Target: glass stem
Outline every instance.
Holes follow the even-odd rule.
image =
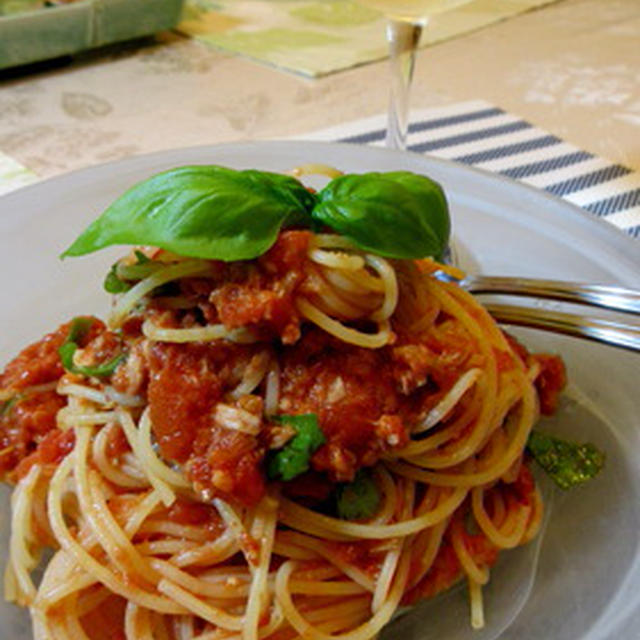
[[[387,30],[387,39],[389,44],[391,72],[391,87],[386,146],[394,149],[405,150],[408,129],[409,107],[409,96],[414,67],[416,50],[426,21],[404,21],[391,19],[388,23]]]

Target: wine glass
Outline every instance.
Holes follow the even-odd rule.
[[[387,40],[389,44],[391,71],[391,86],[386,143],[388,147],[402,150],[406,149],[409,112],[409,95],[417,48],[424,28],[432,15],[446,11],[471,0],[355,0],[360,4],[382,11],[388,19],[387,30]]]

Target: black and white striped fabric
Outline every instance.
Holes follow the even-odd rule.
[[[483,101],[473,101],[432,109],[412,112],[412,123],[409,130],[408,143],[409,150],[459,162],[503,175],[544,190],[568,201],[611,223],[632,236],[640,239],[640,173],[598,157],[577,148],[519,118]],[[380,115],[305,135],[305,139],[384,145],[386,116]]]

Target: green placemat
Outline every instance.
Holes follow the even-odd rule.
[[[7,68],[72,54],[82,51],[153,34],[173,27],[180,17],[183,4],[182,0],[80,0],[72,2],[47,3],[43,0],[0,0],[0,69]]]
[[[229,52],[240,54],[261,62],[311,77],[316,77],[383,58],[387,51],[384,33],[385,19],[377,12],[347,0],[187,0],[179,31],[198,40]],[[558,0],[472,0],[471,2],[449,12],[434,17],[425,31],[422,42],[423,46],[454,37]]]

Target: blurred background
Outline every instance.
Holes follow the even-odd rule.
[[[385,18],[377,7],[342,0],[78,0],[74,2],[43,2],[39,0],[0,0],[0,143],[5,191],[34,179],[149,151],[239,140],[285,138],[346,139],[385,126],[390,80],[386,58]],[[572,164],[586,162],[580,175],[598,174],[588,183],[590,188],[613,181],[613,188],[596,194],[596,201],[626,193],[625,230],[635,232],[628,210],[640,211],[640,185],[636,173],[640,166],[640,4],[638,0],[473,0],[433,17],[422,33],[411,95],[414,122],[496,109],[495,134],[498,148],[549,136],[561,146],[554,157],[582,153],[571,160]],[[474,154],[454,149],[429,147],[427,135],[408,142],[413,149],[459,160]],[[510,164],[508,170],[536,161],[527,147],[528,156]],[[541,185],[545,188],[566,180],[564,174]],[[587,206],[595,201],[589,196],[575,202]],[[484,169],[505,171],[504,165]]]

